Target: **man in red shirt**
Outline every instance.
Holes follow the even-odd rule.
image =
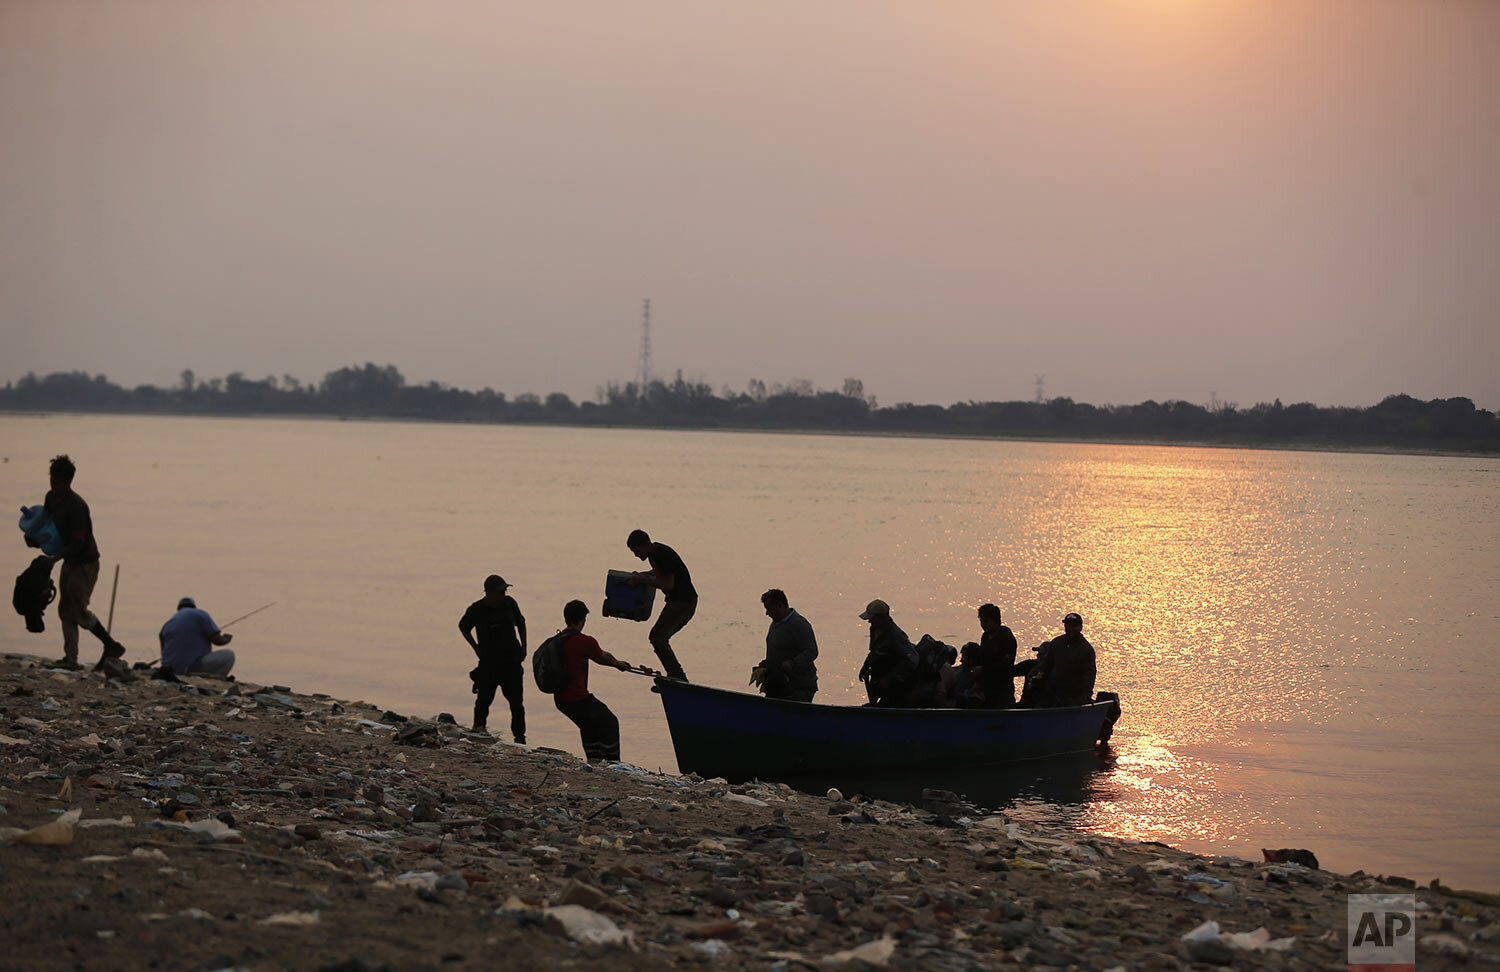
[[[590,660],[625,671],[631,666],[602,649],[595,639],[582,633],[588,612],[587,606],[581,600],[572,600],[564,606],[565,633],[570,635],[563,646],[570,678],[566,688],[554,694],[554,703],[557,709],[579,727],[583,747],[588,761],[620,761],[620,739],[618,719],[606,705],[588,690],[588,669]]]

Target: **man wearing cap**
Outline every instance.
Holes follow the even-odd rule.
[[[1096,658],[1094,648],[1082,635],[1082,617],[1076,613],[1068,613],[1063,620],[1064,633],[1038,647],[1036,661],[1028,674],[1020,705],[1035,707],[1052,707],[1082,705],[1092,701],[1096,676]]]
[[[885,706],[908,706],[918,665],[918,657],[905,632],[892,621],[888,604],[881,599],[871,600],[859,617],[869,623],[870,643],[869,652],[859,674],[860,680],[866,683],[869,704]]]
[[[459,621],[459,630],[477,657],[479,663],[470,673],[475,696],[473,726],[475,732],[487,732],[487,717],[498,686],[509,704],[511,712],[511,729],[516,742],[524,745],[526,730],[523,697],[524,672],[522,665],[526,655],[527,637],[525,620],[516,601],[506,593],[510,586],[499,575],[489,575],[483,583],[484,596],[470,605]]]
[[[166,621],[159,633],[161,652],[161,668],[176,675],[203,674],[226,676],[230,673],[235,662],[235,652],[226,647],[232,639],[232,634],[222,632],[207,612],[197,608],[193,597],[183,597],[178,601],[176,613]],[[214,646],[220,646],[220,650],[214,650]]]

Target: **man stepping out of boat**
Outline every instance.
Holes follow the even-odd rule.
[[[664,602],[657,619],[648,635],[650,644],[669,678],[687,681],[687,677],[669,642],[694,616],[698,601],[698,595],[687,567],[675,550],[666,544],[653,542],[645,530],[635,529],[627,537],[627,546],[638,559],[649,562],[651,570],[632,573],[628,581],[631,585],[649,584],[664,592]]]

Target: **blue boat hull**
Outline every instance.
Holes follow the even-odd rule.
[[[1065,708],[992,710],[859,707],[790,702],[659,678],[653,688],[661,697],[680,771],[738,781],[750,779],[774,780],[833,771],[889,772],[946,767],[972,767],[1092,751],[1116,703],[1100,702]]]

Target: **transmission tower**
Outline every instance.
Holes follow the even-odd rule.
[[[651,348],[650,337],[651,315],[651,298],[645,298],[643,304],[642,329],[638,358],[637,377],[638,384],[643,394],[651,381]]]
[[[1038,375],[1035,379],[1035,402],[1039,404],[1045,402],[1044,387],[1044,376]]]

